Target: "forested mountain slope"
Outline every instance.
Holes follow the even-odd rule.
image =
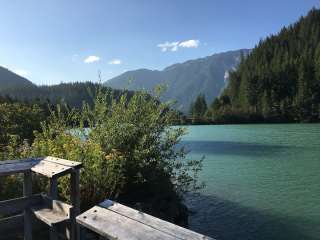
[[[65,103],[72,107],[81,108],[83,101],[91,104],[95,96],[96,91],[99,87],[99,84],[90,82],[77,82],[75,83],[62,83],[57,85],[47,86],[39,86],[33,85],[27,86],[19,85],[13,88],[5,89],[0,92],[0,97],[2,94],[3,97],[7,96],[14,99],[31,102],[37,101],[42,103],[49,102],[53,104],[58,103]],[[102,88],[106,91],[111,91],[113,96],[117,99],[123,91],[115,90],[105,87]],[[133,92],[128,92],[129,96],[131,96]]]
[[[133,71],[129,71],[105,82],[105,85],[113,88],[120,89],[139,90],[143,89],[149,92],[152,92],[153,88],[158,85],[163,85],[167,88],[163,95],[163,100],[173,100],[177,101],[176,108],[184,112],[188,112],[190,105],[196,98],[200,94],[204,94],[207,101],[212,101],[215,97],[219,95],[226,84],[227,72],[237,67],[240,61],[242,54],[247,55],[251,50],[243,49],[241,50],[231,51],[212,55],[207,57],[188,61],[172,65],[160,71],[156,70],[141,69]]]
[[[30,87],[35,86],[30,81],[3,67],[0,67],[0,94],[2,90],[18,87]]]
[[[261,120],[272,121],[319,121],[320,109],[320,10],[312,9],[306,17],[301,17],[299,21],[294,24],[284,28],[276,35],[272,35],[259,43],[253,50],[249,56],[241,62],[237,70],[231,72],[228,86],[220,98],[216,99],[212,105],[211,109],[215,119],[223,120],[248,116]]]

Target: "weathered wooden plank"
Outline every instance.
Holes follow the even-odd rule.
[[[0,161],[0,176],[13,174],[18,173],[22,173],[32,168],[33,171],[48,177],[56,176],[60,176],[70,171],[71,168],[79,169],[82,165],[82,163],[58,158],[50,157],[34,158],[16,160],[12,160]]]
[[[46,157],[43,160],[62,165],[74,168],[80,168],[82,167],[82,163],[80,162],[72,161],[63,159],[50,156]]]
[[[48,161],[42,160],[31,168],[32,171],[39,174],[43,175],[49,178],[62,176],[70,172],[71,172],[72,168],[67,166],[54,163]]]
[[[74,208],[73,206],[58,200],[52,200],[52,207],[53,211],[65,216],[69,218],[71,217],[72,213],[72,212]]]
[[[80,170],[78,169],[74,169],[71,174],[70,185],[71,183],[71,203],[73,206],[73,214],[71,218],[71,228],[69,231],[69,236],[70,234],[72,240],[79,240],[80,238],[80,229],[76,222],[76,218],[80,213]]]
[[[0,201],[0,215],[11,215],[20,213],[29,207],[41,204],[43,200],[41,194],[36,194],[38,195],[34,195],[25,197],[18,198],[2,201]]]
[[[13,163],[1,164],[0,167],[0,176],[12,175],[12,174],[28,172],[32,167],[36,165],[39,161],[35,160],[33,161],[22,161],[17,163]]]
[[[141,223],[149,226],[163,232],[176,237],[180,239],[206,240],[213,239],[211,238],[184,228],[168,222],[164,221],[160,219],[147,214],[126,206],[110,200],[107,200],[98,205],[109,210],[127,217]]]
[[[38,205],[31,208],[33,213],[34,213],[37,218],[43,221],[48,225],[52,226],[70,219],[73,210],[73,206],[58,200],[53,200],[49,197],[45,196],[42,196],[43,200],[42,204]]]
[[[150,240],[174,240],[181,239],[160,231],[150,226],[146,225],[127,217],[99,206],[96,206],[77,217],[77,222],[87,228],[99,234],[104,237],[114,240],[139,240],[143,239]]]
[[[42,157],[38,157],[40,158],[27,158],[23,159],[11,160],[4,160],[0,161],[0,165],[11,164],[23,163],[28,162],[38,161],[38,162],[44,158]]]
[[[44,195],[42,193],[43,203],[43,208],[50,208],[54,210],[55,211],[60,212],[64,215],[71,217],[74,206],[71,205],[61,201],[50,198],[50,196]],[[39,204],[38,206],[40,206]]]
[[[24,239],[27,240],[32,240],[32,217],[31,213],[30,208],[26,208],[24,212]],[[24,173],[23,192],[24,197],[31,197],[32,195],[32,174],[30,169],[29,171],[28,171]]]
[[[49,192],[50,190],[49,194],[49,197],[52,199],[57,199],[58,197],[58,184],[57,179],[55,176],[54,178],[50,178],[50,184],[49,189],[50,187]]]
[[[58,233],[54,227],[52,227],[49,229],[50,239],[51,240],[58,240]]]
[[[31,209],[34,214],[37,218],[45,223],[50,226],[53,227],[57,224],[64,222],[69,220],[69,216],[64,215],[62,212],[57,211],[50,208],[44,208],[42,205],[37,207],[32,207]]]

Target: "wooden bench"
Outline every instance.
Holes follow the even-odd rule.
[[[33,158],[18,160],[0,161],[0,176],[4,176],[21,173],[24,175],[23,188],[24,197],[20,198],[3,201],[0,202],[0,216],[6,216],[10,214],[17,214],[13,216],[0,219],[0,239],[2,233],[5,233],[10,227],[15,229],[17,224],[21,224],[21,212],[23,212],[24,234],[26,240],[32,240],[32,218],[34,217],[46,224],[50,227],[50,239],[54,240],[58,238],[58,226],[67,223],[66,232],[65,234],[67,239],[75,239],[79,237],[79,233],[75,218],[80,212],[79,172],[80,168],[82,167],[82,163],[57,158],[48,156],[50,157]],[[67,174],[71,174],[71,201],[72,205],[67,204],[57,200],[58,196],[57,185],[58,178]],[[44,176],[48,178],[50,182],[50,190],[48,196],[44,195],[32,195],[32,173]]]
[[[78,223],[83,227],[95,232],[101,236],[111,240],[208,240],[212,238],[200,234],[173,224],[136,210],[110,200],[107,200],[76,217]],[[86,236],[81,235],[84,240]]]
[[[0,176],[22,173],[24,177],[23,186],[23,197],[0,202],[0,239],[8,239],[5,234],[12,232],[16,232],[24,228],[24,240],[32,240],[32,223],[35,218],[49,226],[51,240],[57,240],[62,228],[64,238],[75,240],[81,238],[86,239],[86,234],[80,236],[79,225],[85,229],[89,229],[103,237],[114,240],[211,240],[211,238],[173,224],[115,202],[107,200],[85,212],[80,215],[79,171],[82,165],[81,163],[51,157],[7,161],[0,161]],[[71,205],[62,202],[57,199],[58,195],[57,190],[57,178],[71,173]],[[50,179],[50,190],[48,195],[38,194],[32,194],[32,174],[39,174]]]

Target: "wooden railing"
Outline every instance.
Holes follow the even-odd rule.
[[[79,176],[79,172],[82,164],[77,162],[50,157],[8,161],[0,161],[0,176],[4,176],[21,173],[24,175],[23,188],[23,197],[0,202],[0,221],[0,239],[10,239],[7,233],[18,232],[24,232],[24,240],[32,240],[32,233],[39,224],[33,224],[35,219],[45,224],[49,227],[49,232],[50,240],[65,239],[77,240],[100,239],[104,238],[114,240],[211,240],[211,238],[162,220],[110,200],[105,201],[83,213],[80,216]],[[71,205],[62,202],[57,199],[57,178],[71,173],[71,179],[70,183],[71,191]],[[50,182],[50,189],[48,195],[40,194],[33,194],[32,189],[32,174],[39,174],[48,178]]]
[[[80,212],[79,179],[79,170],[83,164],[77,162],[51,157],[46,157],[42,158],[35,158],[20,160],[4,161],[0,161],[0,176],[5,176],[15,174],[23,174],[23,197],[0,202],[0,216],[6,216],[0,220],[0,238],[7,239],[7,233],[15,232],[23,226],[25,240],[32,240],[32,226],[33,218],[37,219],[49,226],[50,236],[52,240],[58,239],[59,234],[63,235],[68,239],[74,240],[79,238],[79,232],[75,218]],[[67,174],[71,174],[71,200],[72,206],[57,200],[57,182],[58,178]],[[32,174],[38,174],[48,178],[50,182],[50,190],[48,195],[34,195],[32,191]]]

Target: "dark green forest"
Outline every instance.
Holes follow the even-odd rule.
[[[248,56],[243,58],[237,70],[231,71],[228,85],[221,95],[213,102],[209,108],[207,116],[210,116],[214,122],[232,122],[236,123],[245,122],[312,122],[320,120],[320,10],[312,9],[307,16],[303,17],[296,23],[284,28],[276,35],[272,35],[261,41],[259,43]]]
[[[88,102],[86,103],[92,104],[95,97],[95,91],[101,85],[97,83],[87,82],[77,82],[73,83],[62,83],[57,85],[47,86],[37,86],[32,84],[28,85],[22,85],[18,84],[12,87],[8,88],[0,88],[0,96],[18,100],[20,101],[32,103],[49,103],[51,104],[64,103],[71,107],[81,108],[83,102]],[[111,92],[110,96],[114,96],[112,97],[117,98],[124,92],[121,90],[114,90],[107,87],[101,88],[105,91],[109,91]],[[128,92],[129,97],[133,92]]]

